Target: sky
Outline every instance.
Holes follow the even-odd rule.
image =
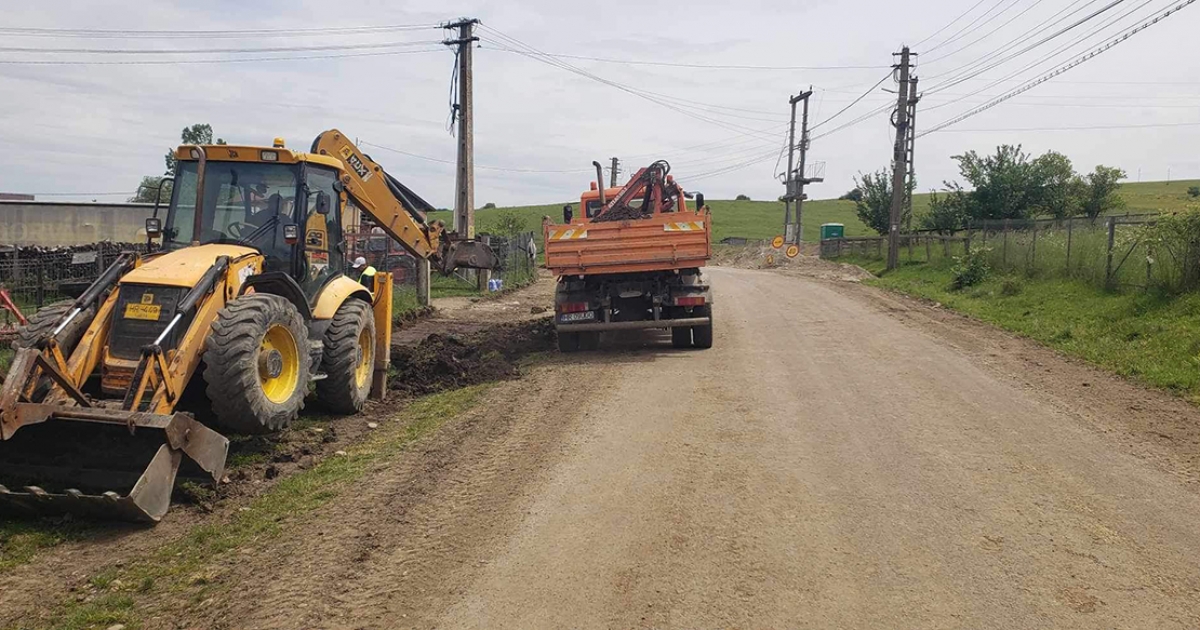
[[[117,201],[131,195],[142,176],[162,174],[164,154],[187,124],[208,123],[230,144],[267,144],[280,135],[294,148],[306,148],[320,131],[338,127],[395,176],[439,207],[453,204],[456,139],[447,128],[454,53],[438,42],[453,34],[435,26],[464,15],[482,20],[474,55],[476,204],[521,205],[575,200],[595,176],[591,161],[620,157],[625,170],[667,159],[678,182],[713,199],[781,196],[789,97],[811,87],[809,163],[823,163],[825,181],[807,189],[813,199],[836,197],[852,187],[855,175],[889,167],[894,133],[886,111],[843,129],[839,127],[894,101],[893,54],[907,44],[918,54],[918,133],[925,132],[1081,56],[1182,0],[994,0],[731,2],[650,3],[615,0],[597,4],[542,0],[463,2],[344,0],[336,6],[314,0],[211,0],[204,2],[62,0],[52,3],[6,3],[0,50],[0,192],[35,193],[42,199]],[[1101,164],[1123,168],[1133,182],[1200,177],[1200,58],[1188,51],[1200,20],[1200,7],[1189,6],[1071,70],[961,122],[917,138],[915,161],[918,191],[934,189],[958,176],[954,155],[1019,143],[1034,156],[1053,149],[1067,155],[1081,172]],[[123,31],[95,38],[4,29],[102,29]],[[299,33],[295,29],[401,26],[426,28]],[[1107,6],[1099,15],[1039,45],[1040,40]],[[148,51],[140,53],[50,52],[46,49]],[[265,48],[309,48],[274,52],[206,52]],[[164,36],[161,31],[218,31]],[[530,51],[575,57],[540,57]]]

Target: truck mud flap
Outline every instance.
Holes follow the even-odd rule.
[[[557,324],[556,328],[560,333],[589,332],[598,332],[624,330],[665,329],[676,327],[686,327],[710,325],[713,320],[709,317],[689,318],[617,322],[602,322],[571,324]]]
[[[154,524],[161,520],[170,508],[172,491],[183,466],[187,474],[217,484],[223,475],[230,441],[185,413],[166,415],[69,406],[22,403],[15,407],[17,418],[4,418],[5,429],[0,449],[0,514],[19,517],[72,514],[97,519]]]

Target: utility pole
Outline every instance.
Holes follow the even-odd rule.
[[[616,188],[618,184],[618,175],[620,171],[619,166],[619,159],[616,157],[611,157],[611,179],[610,188]]]
[[[447,29],[458,29],[458,38],[442,41],[446,46],[456,47],[458,90],[458,102],[455,106],[458,125],[458,148],[456,174],[455,205],[452,227],[460,238],[475,238],[474,215],[473,113],[472,44],[479,39],[473,35],[474,26],[479,23],[478,19],[464,18],[442,26]]]
[[[784,237],[785,241],[799,245],[801,238],[801,215],[804,192],[804,185],[809,182],[805,179],[806,157],[808,142],[808,131],[807,127],[809,98],[812,93],[811,89],[789,98],[791,112],[788,141],[788,163],[785,175],[785,208]],[[795,132],[797,103],[803,103],[801,131],[801,139],[798,145],[795,140]],[[795,167],[795,152],[798,147],[800,152],[798,173]],[[795,221],[793,222],[791,209],[793,200],[796,204]]]
[[[906,226],[905,231],[911,233],[912,228],[912,206],[913,182],[915,182],[915,144],[916,112],[919,99],[917,90],[918,78],[914,76],[910,79],[906,149],[907,177],[905,191],[905,198],[904,213]]]
[[[898,98],[894,124],[896,128],[896,135],[893,154],[892,197],[889,218],[888,250],[887,269],[892,270],[898,267],[900,221],[906,197],[907,155],[907,144],[909,121],[910,53],[909,47],[905,46],[900,53],[898,84]]]

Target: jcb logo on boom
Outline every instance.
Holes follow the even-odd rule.
[[[369,180],[373,174],[370,170],[353,152],[349,147],[343,147],[340,152],[345,159],[356,173],[364,182]]]

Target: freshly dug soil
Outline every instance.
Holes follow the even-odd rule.
[[[592,221],[595,222],[609,222],[635,220],[639,220],[647,216],[640,208],[636,208],[626,205],[615,207],[601,214]]]
[[[551,319],[539,319],[533,321],[492,326],[475,332],[459,335],[432,334],[416,345],[393,345],[391,361],[394,372],[389,378],[390,389],[408,395],[422,395],[484,382],[509,379],[519,376],[518,360],[526,355],[552,349],[555,342],[554,328]]]

